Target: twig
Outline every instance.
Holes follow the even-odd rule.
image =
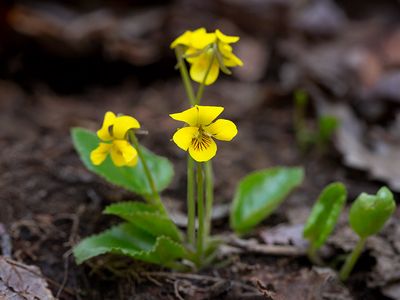
[[[255,292],[260,293],[258,289],[254,286],[238,281],[233,280],[219,277],[215,277],[206,275],[192,274],[187,273],[183,273],[155,272],[144,272],[140,274],[146,276],[163,277],[167,279],[177,279],[175,278],[187,279],[197,281],[203,281],[217,283],[222,284],[225,282],[229,281],[231,285],[235,285],[244,289]]]
[[[6,228],[5,228],[4,224],[0,223],[0,244],[1,252],[4,257],[11,257],[12,251],[12,245],[10,236],[7,232]]]
[[[63,280],[56,294],[56,299],[59,299],[60,296],[67,283],[68,279],[69,269],[69,256],[71,255],[71,251],[69,251],[65,254],[64,255],[64,273]]]
[[[265,286],[264,285],[260,280],[257,280],[257,286],[259,290],[264,296],[268,300],[277,300],[276,295],[277,294],[273,291],[272,291]]]
[[[154,283],[156,285],[162,287],[162,283],[161,283],[155,279],[151,276],[147,275],[146,278],[150,281]]]
[[[306,254],[305,249],[300,248],[293,246],[269,245],[258,243],[255,239],[249,240],[241,239],[232,235],[227,237],[222,237],[228,245],[229,244],[231,249],[226,250],[229,252],[236,253],[250,252],[259,253],[268,255],[285,256],[305,256]]]
[[[86,209],[84,205],[80,205],[78,208],[76,213],[69,217],[72,221],[72,224],[69,237],[67,243],[70,248],[73,244],[76,239],[79,227],[80,222],[80,218]],[[63,255],[64,259],[64,273],[63,280],[56,294],[56,299],[58,299],[66,285],[68,281],[69,267],[69,258],[72,254],[72,250],[69,250]]]
[[[174,283],[174,292],[176,297],[180,300],[184,300],[184,298],[180,295],[179,290],[179,282],[181,281],[177,280]]]

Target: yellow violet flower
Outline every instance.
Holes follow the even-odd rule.
[[[121,116],[117,116],[112,112],[107,112],[104,117],[103,125],[100,130],[97,131],[97,135],[101,141],[98,147],[91,152],[90,157],[91,160],[94,165],[99,165],[104,162],[104,161],[109,153],[112,160],[115,165],[119,167],[122,166],[135,166],[138,161],[138,155],[136,150],[127,140],[127,134],[130,129],[135,129],[140,128],[140,123],[135,118],[125,115]]]
[[[213,33],[207,33],[204,28],[200,28],[194,31],[187,31],[172,42],[171,48],[175,48],[179,45],[184,46],[185,50],[184,54],[187,61],[191,64],[190,71],[190,77],[197,82],[202,84],[204,80],[205,85],[209,85],[215,82],[218,77],[220,69],[224,72],[229,74],[230,72],[227,67],[243,66],[243,62],[233,53],[233,48],[229,45],[238,41],[240,37],[234,36],[229,36],[224,34],[218,29]]]
[[[201,106],[198,105],[179,113],[172,114],[169,116],[175,120],[185,122],[187,126],[177,130],[173,137],[173,140],[179,148],[185,151],[189,151],[190,156],[195,160],[199,162],[204,162],[213,158],[216,154],[217,150],[217,146],[213,138],[224,141],[231,141],[236,135],[238,131],[236,126],[232,121],[224,119],[215,119],[220,115],[224,109],[223,107],[215,106]]]
[[[214,43],[216,38],[214,34],[206,32],[205,28],[199,28],[199,29],[192,31],[187,31],[173,41],[170,46],[173,49],[177,47],[178,45],[182,45],[187,47],[190,49],[201,50],[206,47],[213,43]]]

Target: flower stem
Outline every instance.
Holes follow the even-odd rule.
[[[317,251],[318,249],[315,247],[311,245],[308,247],[307,254],[307,255],[310,261],[315,264],[320,266],[324,264],[323,263],[320,257],[318,256]]]
[[[340,279],[343,281],[347,280],[355,265],[364,248],[365,242],[366,242],[366,238],[360,238],[358,242],[352,252],[347,258],[344,265],[342,267],[339,274]]]
[[[163,213],[167,213],[167,212],[161,200],[160,196],[158,192],[153,178],[150,171],[146,160],[144,156],[141,148],[135,134],[131,129],[129,132],[129,136],[132,143],[134,147],[137,151],[139,158],[143,166],[143,169],[151,190],[152,192],[151,197],[152,199],[158,207]]]
[[[205,237],[206,241],[210,233],[211,229],[212,218],[213,198],[214,180],[212,162],[211,160],[205,163],[205,174],[206,180],[205,178],[206,186],[205,196],[206,198],[206,218],[205,233]]]
[[[215,58],[215,53],[213,53],[206,71],[205,75],[201,84],[200,84],[196,94],[195,104],[200,104],[204,92],[205,84],[212,66]]]
[[[188,72],[185,62],[183,58],[182,48],[181,47],[177,47],[175,51],[182,80],[183,81],[187,96],[190,103],[193,107],[196,103],[196,100],[193,89]]]
[[[192,158],[188,154],[187,165],[187,201],[188,217],[187,234],[188,242],[195,247],[195,222],[196,214],[195,207],[195,183],[194,166],[194,162]],[[185,62],[183,58],[182,47],[177,47],[175,51],[181,76],[185,89],[188,99],[191,105],[195,105],[196,100],[191,82]]]
[[[204,213],[204,189],[203,180],[204,182],[203,173],[203,164],[201,163],[197,163],[197,194],[198,216],[198,223],[197,246],[197,262],[200,266],[203,258],[204,244],[204,220],[205,222]]]
[[[188,219],[187,232],[188,242],[195,247],[195,217],[196,219],[195,212],[195,183],[194,164],[194,160],[188,154],[187,161],[187,201]]]

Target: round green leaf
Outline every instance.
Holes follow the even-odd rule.
[[[144,171],[143,166],[140,160],[135,167],[118,167],[113,164],[109,155],[107,158],[101,165],[96,166],[91,163],[90,156],[91,151],[97,147],[100,141],[99,140],[95,133],[81,128],[72,128],[72,137],[74,145],[82,160],[86,167],[91,171],[102,177],[111,183],[122,187],[135,193],[143,195],[150,195],[152,192]],[[148,165],[158,191],[161,191],[167,187],[170,183],[174,173],[172,164],[166,158],[156,155],[144,147],[140,147],[143,153]]]
[[[233,202],[230,218],[230,226],[236,231],[242,233],[248,231],[259,223],[272,213],[288,195],[294,188],[301,184],[304,176],[304,172],[302,168],[293,168],[277,167],[273,168],[254,172],[242,179],[237,188]]]
[[[396,206],[393,195],[387,187],[382,187],[377,193],[376,195],[371,195],[364,193],[360,194],[354,202],[350,210],[349,219],[351,227],[362,239],[379,232],[395,210]]]
[[[346,188],[342,183],[336,182],[338,183],[332,183],[325,187],[319,196],[318,200],[314,205],[310,215],[305,225],[303,234],[310,242],[313,248],[318,249],[323,245],[335,226],[346,201],[347,193]]]

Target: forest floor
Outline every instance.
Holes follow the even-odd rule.
[[[7,29],[2,33],[9,44],[1,49],[0,56],[6,63],[0,69],[0,233],[3,255],[10,254],[13,260],[39,267],[53,294],[62,299],[400,299],[400,209],[380,234],[369,239],[366,249],[348,282],[340,283],[333,269],[313,266],[305,255],[305,242],[302,238],[302,227],[318,194],[331,181],[341,181],[347,186],[349,203],[362,192],[375,193],[381,185],[387,185],[399,193],[400,147],[398,129],[400,125],[400,71],[400,18],[393,12],[397,2],[384,1],[379,6],[357,10],[362,5],[355,1],[353,6],[322,1],[304,7],[297,13],[291,1],[242,4],[235,1],[222,0],[181,4],[171,3],[152,6],[143,5],[127,27],[131,40],[118,37],[110,41],[109,36],[125,20],[121,11],[103,3],[103,11],[89,16],[77,3],[75,8],[79,36],[67,30],[60,34],[56,27],[63,25],[66,8],[60,3],[57,11],[52,5],[16,5],[0,8],[7,13]],[[235,242],[240,254],[229,248],[223,250],[221,263],[195,273],[175,273],[158,267],[106,256],[77,267],[70,249],[82,238],[101,231],[118,220],[100,213],[107,204],[124,200],[135,200],[140,198],[113,186],[85,169],[72,145],[69,129],[78,126],[97,131],[106,110],[135,115],[150,133],[140,140],[148,148],[172,161],[175,167],[175,178],[163,197],[184,231],[186,183],[185,156],[170,140],[177,124],[167,115],[187,108],[184,91],[174,66],[174,58],[167,48],[170,40],[183,30],[207,21],[214,27],[220,26],[243,37],[238,53],[246,65],[231,78],[225,76],[205,92],[204,104],[225,106],[224,116],[237,124],[239,133],[232,143],[220,145],[215,163],[216,216],[213,221],[215,233],[229,234],[228,208],[239,180],[251,171],[274,166],[304,166],[306,175],[304,182],[257,230]],[[327,112],[338,118],[341,125],[330,144],[323,150],[314,147],[301,152],[295,136],[293,94],[299,88],[308,92],[311,101],[307,120],[309,127],[315,127],[318,116]],[[322,252],[325,259],[331,261],[352,249],[357,239],[348,226],[345,214]],[[193,21],[183,15],[198,8]],[[49,18],[55,11],[60,14],[58,22]],[[116,1],[124,8],[125,1]]]

